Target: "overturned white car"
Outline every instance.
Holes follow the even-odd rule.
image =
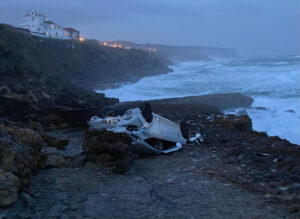
[[[179,150],[187,141],[188,135],[188,131],[185,122],[181,122],[178,124],[160,116],[152,112],[150,103],[146,103],[142,107],[129,109],[123,116],[100,118],[96,116],[92,117],[88,123],[92,129],[101,130],[105,129],[114,132],[123,132],[128,134],[133,140],[131,147],[133,152],[141,154],[150,154],[157,153],[155,154],[167,153]]]

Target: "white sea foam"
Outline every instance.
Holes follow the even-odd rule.
[[[254,102],[251,109],[246,109],[249,116],[251,117],[254,130],[266,132],[270,136],[278,136],[291,142],[296,144],[300,144],[300,98],[274,98],[266,96],[258,96],[254,98]],[[241,108],[237,109],[229,109],[224,111],[225,114],[229,114],[236,113],[243,109]],[[264,109],[260,107],[266,108]]]
[[[182,63],[171,67],[175,70],[169,74],[144,78],[134,84],[124,85],[119,88],[104,90],[105,94],[110,97],[118,97],[121,101],[159,99],[164,98],[190,96],[217,93],[240,92],[252,96],[255,100],[253,106],[267,107],[270,110],[264,110],[250,109],[248,112],[253,121],[253,128],[258,131],[265,131],[270,135],[278,135],[294,143],[300,144],[300,75],[299,60],[295,58],[286,58],[281,60],[246,60],[201,62],[194,62]],[[292,109],[295,113],[286,111]]]

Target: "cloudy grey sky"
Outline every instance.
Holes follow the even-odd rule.
[[[24,22],[24,15],[27,9],[34,8],[38,9],[46,15],[48,19],[64,26],[77,28],[85,38],[94,38],[100,40],[127,40],[142,43],[155,43],[189,45],[216,46],[234,48],[243,56],[295,55],[300,53],[300,0],[294,0],[0,0],[0,23],[5,23],[16,25]]]

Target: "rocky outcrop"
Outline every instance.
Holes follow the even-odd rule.
[[[8,133],[17,141],[31,148],[36,151],[40,151],[42,142],[42,139],[39,133],[31,129],[27,128],[23,128],[6,125],[4,123],[0,123],[0,130]]]
[[[39,121],[48,126],[53,125],[58,126],[63,123],[72,121],[70,117],[73,119],[74,115],[73,111],[75,111],[79,121],[83,124],[82,120],[86,118],[103,106],[116,103],[119,100],[112,98],[107,98],[102,94],[98,94],[88,90],[79,88],[67,82],[65,82],[58,78],[53,78],[39,79],[27,78],[25,74],[24,79],[18,79],[24,81],[18,86],[31,91],[25,94],[21,94],[12,89],[15,85],[11,83],[4,82],[6,86],[10,88],[9,92],[2,96],[0,94],[0,116],[16,121],[21,121],[25,122],[30,121]],[[74,100],[72,104],[70,104],[69,97]],[[58,98],[61,101],[57,101]]]
[[[10,120],[25,123],[24,127],[31,128],[43,135],[43,132],[59,128],[67,128],[71,126],[75,126],[78,127],[87,125],[86,121],[92,116],[97,114],[103,106],[116,103],[119,100],[112,98],[106,98],[103,94],[99,94],[89,90],[79,88],[69,83],[61,81],[59,78],[53,79],[32,79],[31,77],[29,82],[24,75],[23,82],[18,83],[19,87],[29,90],[31,92],[25,93],[18,93],[12,88],[16,85],[13,83],[8,83],[4,85],[10,89],[4,96],[0,96],[0,116]],[[74,100],[71,105],[68,96]]]
[[[27,128],[23,128],[11,125],[10,125],[2,121],[0,123],[0,206],[4,207],[13,204],[17,199],[17,195],[18,191],[24,187],[29,185],[32,175],[36,174],[43,164],[45,159],[45,155],[41,151],[42,138],[38,133],[32,130]]]
[[[28,185],[30,181],[31,175],[36,173],[41,166],[45,158],[45,156],[38,150],[29,146],[23,144],[15,140],[13,135],[11,135],[6,132],[2,131],[0,135],[0,167],[5,170],[10,172],[19,177],[21,187]]]
[[[87,159],[99,165],[102,165],[108,167],[112,167],[115,172],[120,173],[124,173],[129,169],[130,155],[129,145],[130,145],[132,141],[131,138],[124,133],[115,133],[104,130],[105,131],[100,131],[88,130],[85,135],[83,146],[84,154],[87,155]]]

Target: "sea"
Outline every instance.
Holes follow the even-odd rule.
[[[146,77],[132,84],[123,84],[122,87],[98,91],[104,93],[109,97],[117,97],[121,101],[144,100],[191,96],[210,94],[239,92],[249,96],[253,97],[254,101],[251,108],[246,109],[248,114],[252,120],[254,130],[262,132],[266,132],[269,136],[278,136],[295,144],[300,144],[300,56],[295,56],[291,57],[286,57],[267,59],[266,58],[204,61],[179,63],[170,67],[174,71],[167,74],[156,76]],[[226,114],[238,112],[241,108],[237,109],[227,109],[223,112]]]

